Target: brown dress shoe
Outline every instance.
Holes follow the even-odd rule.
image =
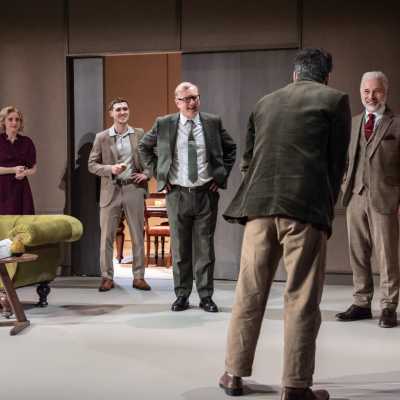
[[[239,396],[243,395],[243,384],[242,379],[241,377],[229,375],[226,371],[222,376],[219,381],[219,386],[224,390],[227,395],[232,396]]]
[[[385,308],[384,310],[383,308],[379,321],[379,326],[383,328],[390,328],[395,327],[398,325],[397,320],[397,315],[396,311]]]
[[[140,278],[134,278],[132,283],[132,287],[137,289],[147,291],[151,290],[151,288],[145,280],[146,279]]]
[[[99,291],[101,292],[105,292],[111,290],[113,287],[114,289],[114,283],[112,279],[102,277],[101,283],[99,287]]]
[[[281,400],[329,400],[329,393],[325,390],[316,390],[314,391],[309,388],[297,388],[285,387],[282,393]]]
[[[372,319],[372,317],[371,308],[367,307],[362,307],[352,304],[346,311],[339,313],[335,316],[338,321],[354,321],[368,319]]]

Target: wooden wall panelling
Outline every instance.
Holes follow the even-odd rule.
[[[129,102],[131,113],[130,123],[134,126],[141,127],[146,131],[150,129],[157,117],[176,111],[173,97],[174,89],[181,79],[181,53],[165,54],[141,54],[121,56],[105,56],[105,76],[104,80],[105,92],[105,110],[111,100],[116,97],[125,97]],[[109,115],[105,112],[104,126],[110,126],[112,122]],[[150,182],[150,191],[156,191],[156,183],[153,178]]]

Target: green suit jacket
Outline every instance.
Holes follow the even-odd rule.
[[[249,120],[245,151],[240,168],[245,177],[224,216],[228,221],[245,223],[249,217],[284,216],[315,225],[330,232],[334,211],[334,206],[337,200],[345,164],[351,126],[351,114],[347,95],[325,85],[309,80],[299,80],[262,98],[257,104]]]
[[[179,119],[179,113],[176,113],[157,118],[151,130],[145,134],[139,143],[139,152],[142,162],[147,170],[152,171],[152,175],[156,176],[158,191],[162,191],[168,182],[168,174],[173,160],[176,144]],[[212,176],[217,185],[222,188],[226,188],[227,180],[234,163],[236,154],[236,145],[231,137],[223,127],[220,117],[210,114],[201,112],[199,114],[203,129],[206,148],[209,175]]]

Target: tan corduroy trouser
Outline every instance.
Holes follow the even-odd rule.
[[[319,306],[322,294],[325,270],[327,234],[311,226],[291,219],[279,217],[264,217],[250,220],[246,225],[243,239],[240,271],[228,334],[226,362],[226,370],[231,374],[242,377],[251,375],[253,360],[270,289],[280,259],[283,255],[287,276],[284,298],[284,359],[283,386],[296,387],[308,387],[312,385],[312,377],[314,372],[316,339],[321,321]]]

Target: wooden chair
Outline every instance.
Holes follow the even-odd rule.
[[[161,242],[161,260],[165,260],[165,266],[171,266],[171,250],[169,250],[169,255],[165,258],[165,238],[170,236],[170,229],[168,221],[164,221],[158,225],[151,225],[149,220],[156,217],[161,218],[168,218],[166,208],[165,206],[155,206],[148,204],[145,200],[145,218],[146,252],[146,266],[149,266],[150,256],[150,251],[151,237],[154,237],[155,259],[155,264],[158,265],[159,238]],[[165,200],[165,193],[150,193],[147,200]]]
[[[123,250],[125,238],[124,227],[125,229],[124,221],[125,217],[124,215],[124,211],[123,213],[122,211],[119,225],[117,229],[115,241],[116,249],[116,258],[120,264],[123,258]]]

